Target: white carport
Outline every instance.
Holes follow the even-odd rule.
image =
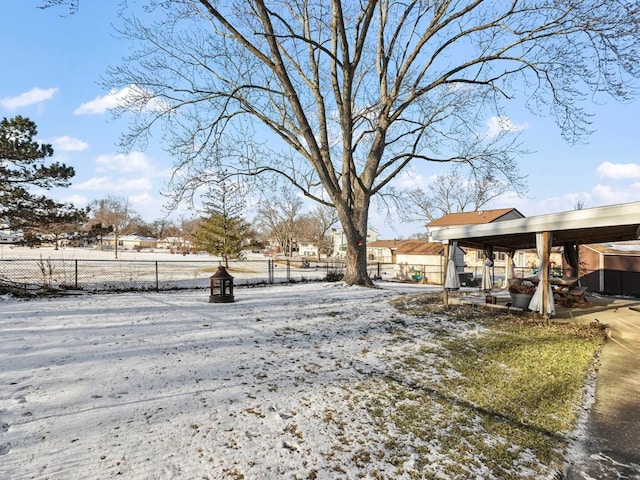
[[[529,309],[537,311],[547,317],[554,314],[555,310],[549,277],[549,257],[552,246],[563,246],[572,258],[567,258],[577,274],[577,245],[640,239],[640,202],[624,204],[570,211],[485,224],[445,228],[432,232],[432,240],[450,244],[455,241],[459,246],[486,250],[503,251],[507,252],[512,256],[514,251],[525,249],[537,249],[540,261],[539,275],[540,282]]]

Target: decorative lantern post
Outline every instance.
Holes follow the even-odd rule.
[[[234,302],[233,287],[233,277],[227,272],[225,267],[221,265],[215,274],[210,277],[210,296],[209,303],[227,303]]]

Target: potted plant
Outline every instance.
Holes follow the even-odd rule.
[[[516,278],[517,279],[510,279],[509,284],[509,291],[511,298],[513,307],[520,308],[524,310],[528,309],[529,304],[534,293],[537,287],[533,284]]]

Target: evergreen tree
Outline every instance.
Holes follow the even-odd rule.
[[[197,249],[223,258],[226,266],[228,267],[228,259],[238,257],[242,251],[242,243],[249,229],[249,225],[241,216],[245,203],[241,185],[237,183],[225,183],[216,183],[205,196],[204,206],[207,216],[201,220],[195,236],[195,245]]]
[[[38,226],[30,229],[37,232],[53,235],[56,250],[58,249],[60,237],[66,234],[76,232],[87,221],[89,209],[77,209],[71,204],[58,203],[47,198],[40,206],[39,219]]]
[[[52,223],[58,223],[62,220],[73,222],[82,219],[83,211],[77,211],[70,205],[55,202],[45,196],[32,193],[29,188],[35,188],[48,190],[54,187],[67,187],[75,173],[73,167],[57,162],[46,165],[46,160],[54,154],[51,145],[38,143],[35,139],[37,132],[35,123],[21,115],[9,120],[5,118],[0,122],[0,219],[7,223],[11,229],[40,229]]]
[[[113,225],[106,226],[100,222],[91,224],[87,235],[90,240],[97,240],[99,243],[101,251],[103,248],[103,236],[109,235],[113,233],[114,229]]]

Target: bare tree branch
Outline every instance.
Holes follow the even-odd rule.
[[[124,144],[144,143],[152,131],[161,131],[168,149],[176,159],[174,176],[175,200],[195,194],[217,170],[254,177],[279,176],[309,197],[334,206],[349,242],[346,278],[350,283],[368,284],[365,246],[369,208],[374,198],[390,192],[395,178],[405,169],[420,162],[446,162],[465,165],[481,177],[487,173],[513,188],[521,180],[515,159],[519,152],[516,132],[506,130],[495,136],[484,133],[489,116],[502,117],[506,103],[518,102],[535,112],[554,116],[566,140],[576,141],[589,133],[589,116],[585,108],[589,96],[605,94],[625,102],[635,94],[632,81],[640,76],[638,56],[640,10],[632,0],[555,0],[459,1],[455,0],[392,2],[385,0],[363,0],[359,2],[295,0],[253,0],[221,2],[206,0],[176,0],[169,2],[149,2],[150,12],[124,24],[123,31],[141,48],[120,67],[112,70],[106,85],[113,88],[129,87],[132,92],[122,110],[135,113],[134,125]],[[211,145],[224,149],[223,161],[210,161]]]

